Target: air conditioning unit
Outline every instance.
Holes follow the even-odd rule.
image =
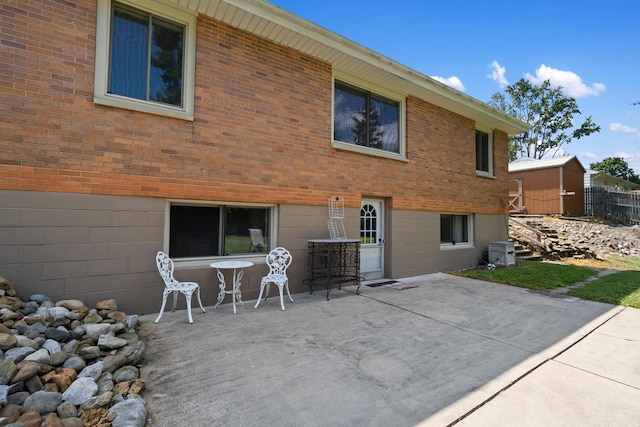
[[[515,256],[515,246],[513,242],[503,242],[498,241],[494,242],[490,242],[488,245],[488,250],[489,262],[499,266],[515,266],[516,261]]]

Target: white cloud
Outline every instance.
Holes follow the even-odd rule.
[[[578,75],[573,72],[555,69],[542,64],[536,71],[534,76],[526,72],[525,77],[534,84],[542,84],[545,80],[549,80],[552,87],[556,87],[561,86],[564,93],[569,96],[575,98],[579,98],[587,96],[597,96],[606,90],[605,84],[599,83],[594,83],[590,86],[587,86]]]
[[[617,157],[621,158],[626,161],[632,160],[634,157],[634,155],[632,154],[621,151],[617,151],[614,155],[613,157]]]
[[[505,87],[509,85],[509,83],[505,76],[506,72],[506,67],[502,67],[495,59],[490,65],[492,69],[491,74],[488,74],[487,77],[493,79],[501,88]]]
[[[584,157],[588,159],[592,159],[594,160],[598,158],[598,157],[595,153],[589,152],[584,152],[579,155],[582,157]]]
[[[624,125],[620,123],[610,123],[609,125],[609,129],[611,132],[620,133],[634,133],[638,132],[638,129]]]
[[[464,85],[463,84],[460,79],[456,76],[452,76],[448,78],[446,78],[438,76],[431,76],[431,78],[449,86],[460,91],[464,91],[465,89]]]
[[[637,127],[632,127],[618,123],[610,123],[608,129],[612,132],[616,133],[620,133],[631,134],[632,139],[640,139],[640,131]]]

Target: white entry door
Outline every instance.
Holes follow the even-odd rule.
[[[360,219],[361,259],[361,275],[367,280],[379,279],[384,277],[384,231],[383,222],[384,202],[378,199],[363,199],[361,204]]]

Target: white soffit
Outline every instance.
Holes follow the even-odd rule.
[[[232,26],[296,50],[331,64],[336,68],[417,97],[433,104],[473,119],[477,122],[506,132],[511,135],[519,134],[529,129],[528,125],[480,101],[339,35],[263,0],[167,0],[173,3],[226,23]]]

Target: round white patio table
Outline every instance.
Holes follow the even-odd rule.
[[[217,301],[214,307],[215,310],[222,302],[226,294],[232,294],[233,313],[236,314],[236,300],[242,305],[243,305],[240,287],[242,278],[244,273],[243,269],[255,265],[251,262],[247,261],[219,261],[210,263],[210,267],[217,269],[217,276],[220,282],[219,286],[220,290],[218,294]],[[230,270],[233,269],[233,276],[231,289],[227,290],[226,287],[227,287],[224,274],[221,270]]]

